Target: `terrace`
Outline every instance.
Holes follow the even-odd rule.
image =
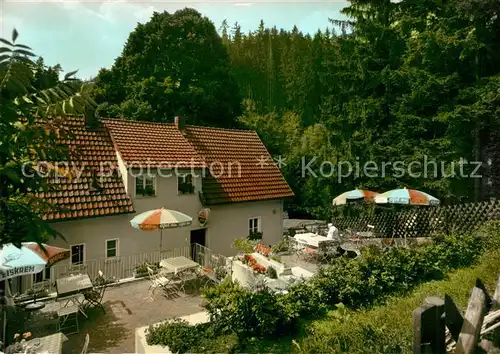
[[[285,237],[281,243],[272,247],[272,251],[262,246],[254,250],[254,244],[248,253],[243,252],[231,259],[212,253],[210,249],[197,245],[193,251],[190,247],[168,251],[122,257],[119,262],[107,262],[100,260],[88,261],[80,271],[92,279],[102,270],[108,281],[102,301],[104,312],[99,308],[89,308],[84,310],[88,317],[78,316],[79,328],[78,333],[67,335],[68,340],[62,345],[62,352],[73,353],[81,352],[87,333],[90,337],[89,352],[123,353],[135,351],[135,332],[137,328],[157,323],[170,318],[186,316],[202,312],[201,283],[196,283],[182,291],[178,289],[172,294],[158,292],[152,296],[150,290],[154,277],[162,272],[161,265],[166,259],[185,258],[194,258],[197,263],[191,262],[197,270],[213,269],[212,275],[217,279],[210,279],[216,283],[227,274],[244,286],[252,287],[261,279],[265,280],[269,287],[281,292],[286,291],[289,284],[312,277],[325,262],[317,257],[305,257],[297,248],[293,237]],[[57,310],[62,306],[57,292],[56,281],[76,269],[55,265],[52,270],[53,277],[44,290],[45,297],[39,296],[36,301],[44,303],[44,308],[34,313],[27,313],[23,301],[28,295],[18,297],[15,312],[10,314],[9,328],[8,338],[12,338],[13,334],[30,331],[35,339],[59,332]],[[263,269],[275,268],[276,274],[272,277],[266,272],[258,274]],[[216,275],[219,268],[229,269],[222,276]],[[154,267],[154,274],[148,274],[148,266]],[[255,264],[261,265],[256,273]],[[250,262],[249,257],[255,260]]]
[[[62,351],[66,353],[80,353],[84,344],[86,333],[90,336],[88,353],[130,353],[135,352],[135,328],[159,322],[171,318],[193,314],[201,311],[200,307],[201,299],[199,293],[180,294],[175,298],[168,298],[158,295],[153,301],[148,295],[149,280],[139,281],[107,288],[103,301],[105,313],[98,308],[91,308],[87,310],[88,319],[79,316],[80,333],[67,336],[69,340],[64,343]],[[52,301],[47,303],[45,308],[27,319],[24,312],[18,312],[16,318],[21,328],[29,320],[27,329],[32,332],[34,339],[55,333],[57,328],[57,319],[50,315],[56,310],[56,302]]]
[[[53,273],[62,273],[53,282],[49,282],[37,298],[26,294],[15,297],[15,306],[7,306],[7,338],[9,344],[15,333],[31,332],[31,339],[25,343],[37,345],[51,335],[55,335],[64,341],[61,346],[59,339],[55,349],[48,352],[81,353],[87,334],[91,337],[87,352],[101,352],[112,353],[135,352],[135,332],[136,328],[150,325],[170,318],[186,316],[202,311],[201,289],[206,285],[218,281],[215,272],[218,268],[227,268],[227,258],[213,253],[209,249],[198,245],[194,250],[198,263],[192,261],[189,256],[192,248],[170,250],[162,253],[124,257],[112,267],[103,268],[108,274],[96,269],[97,277],[93,277],[94,266],[99,264],[99,260],[87,262],[86,273],[71,271],[77,274],[66,275],[61,268],[67,266],[54,266]],[[85,306],[88,294],[81,282],[72,294],[62,294],[61,280],[76,278],[94,279],[90,287],[94,289],[101,289],[104,295],[97,303]],[[60,328],[62,320],[60,311],[74,306],[68,306],[69,300],[78,308],[71,315],[71,324],[78,322],[78,329],[75,325],[70,332]],[[168,263],[183,260],[189,265],[179,265],[182,269],[170,269]],[[211,267],[214,271],[213,277],[203,273],[204,267]],[[28,310],[29,306],[37,303],[41,307],[34,311]],[[145,256],[154,261],[157,257],[159,262],[144,263]],[[133,275],[119,279],[116,275]],[[98,278],[107,280],[98,284]],[[169,277],[168,284],[161,282]],[[135,266],[130,266],[131,262],[133,258]],[[146,274],[141,274],[144,267]]]

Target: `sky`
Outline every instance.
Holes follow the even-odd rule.
[[[290,29],[295,25],[304,33],[313,33],[328,26],[328,18],[343,18],[339,11],[347,5],[347,0],[326,0],[319,2],[309,2],[302,0],[288,1],[240,0],[206,0],[202,2],[173,0],[139,1],[121,1],[111,0],[105,1],[85,0],[81,1],[67,0],[0,0],[0,37],[10,40],[14,26],[19,33],[18,43],[30,46],[36,55],[43,57],[47,66],[59,63],[66,72],[78,69],[77,77],[85,79],[95,76],[100,68],[105,67],[110,68],[121,52],[129,34],[136,26],[138,22],[143,23],[147,22],[154,11],[161,12],[165,11],[174,12],[185,7],[192,7],[213,21],[217,29],[225,18],[231,26],[238,21],[243,31],[256,30],[262,18],[266,26]]]

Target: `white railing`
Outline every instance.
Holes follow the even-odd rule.
[[[48,293],[52,293],[56,291],[55,284],[56,280],[67,276],[70,274],[87,273],[92,280],[97,276],[99,271],[102,271],[107,279],[114,282],[134,277],[135,268],[146,263],[152,264],[158,263],[163,259],[183,256],[192,259],[204,267],[208,267],[212,268],[221,266],[225,266],[229,273],[231,271],[230,260],[226,257],[213,252],[208,248],[198,244],[194,244],[193,247],[188,246],[161,251],[156,251],[130,255],[111,258],[106,258],[87,260],[82,265],[53,265],[50,269],[50,280],[44,281],[43,287],[47,289]],[[20,292],[25,293],[30,292],[37,285],[33,283],[33,276],[23,276]]]
[[[193,253],[191,256],[191,258],[203,267],[209,268],[213,268],[224,267],[229,275],[232,271],[231,260],[227,257],[220,254],[214,252],[210,249],[204,246],[198,244],[194,244]]]

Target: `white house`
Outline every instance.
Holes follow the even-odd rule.
[[[160,233],[140,231],[130,227],[130,220],[138,213],[161,207],[177,210],[191,216],[194,220],[190,227],[163,230],[163,249],[182,247],[194,243],[205,245],[213,251],[228,256],[236,252],[231,248],[232,240],[248,236],[252,232],[262,232],[264,244],[276,244],[282,237],[283,198],[292,197],[293,193],[255,131],[226,129],[184,125],[179,118],[172,124],[131,121],[123,119],[102,119],[91,127],[83,117],[70,117],[67,124],[74,137],[65,141],[74,153],[72,178],[61,177],[50,179],[56,189],[40,196],[60,207],[59,211],[44,215],[45,220],[65,237],[48,241],[53,245],[71,249],[71,258],[67,261],[73,265],[96,259],[116,259],[120,257],[158,250]],[[201,225],[198,218],[200,211],[209,209],[207,222]],[[45,275],[38,275],[38,279],[51,277],[48,269]]]

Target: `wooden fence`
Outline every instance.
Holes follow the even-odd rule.
[[[342,217],[333,219],[333,223],[339,230],[343,231],[350,230],[356,232],[368,232],[372,231],[376,237],[384,238],[427,237],[435,234],[458,233],[465,233],[473,231],[485,222],[491,220],[500,219],[500,200],[494,200],[483,202],[444,206],[432,207],[412,207],[407,210],[397,212],[388,210],[378,210],[373,215],[369,215],[353,218],[348,218]],[[371,224],[373,228],[369,227]]]
[[[487,340],[483,336],[492,332],[500,327],[500,280],[499,276],[493,298],[489,295],[482,281],[478,278],[473,289],[464,316],[451,298],[446,294],[444,300],[437,297],[430,297],[426,298],[423,305],[413,311],[413,354],[454,352],[458,354],[467,354],[475,352],[478,346],[487,352],[496,349],[491,341]]]

